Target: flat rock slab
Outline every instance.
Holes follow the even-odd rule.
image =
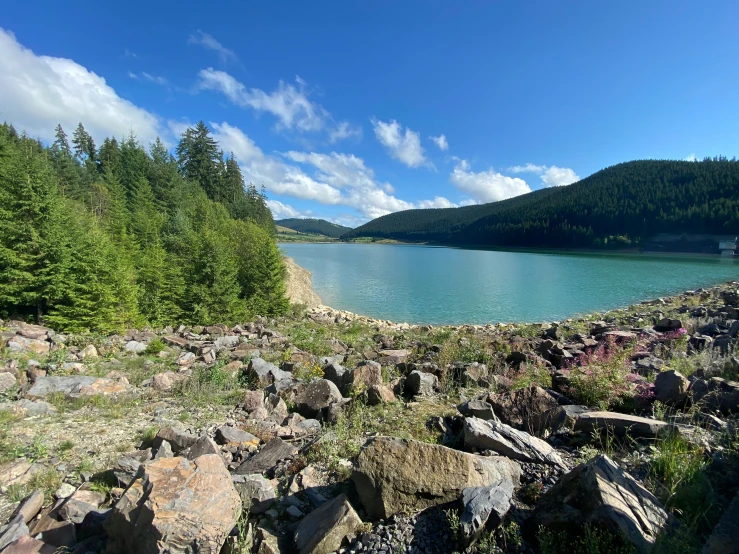
[[[158,553],[183,554],[195,552],[218,553],[240,516],[242,507],[240,496],[232,484],[231,477],[219,455],[204,455],[191,462],[181,457],[160,459],[145,465],[137,478],[128,488],[111,512],[104,525],[109,537],[106,551],[110,554]]]
[[[525,432],[499,422],[488,421],[473,417],[467,417],[464,423],[464,439],[466,448],[472,447],[481,450],[491,450],[515,460],[524,462],[544,464],[557,466],[567,470],[567,466],[554,448],[544,441]]]
[[[498,527],[510,508],[514,490],[512,480],[504,479],[493,485],[486,487],[472,487],[463,490],[461,499],[462,507],[462,514],[460,518],[462,530],[466,537],[473,537],[480,533],[485,527]],[[491,525],[486,524],[490,521]]]
[[[739,495],[737,495],[714,529],[704,547],[702,554],[739,554],[739,541],[736,540],[739,536]]]
[[[232,481],[241,498],[244,509],[248,509],[250,514],[260,514],[269,509],[276,499],[275,487],[265,478],[261,474],[241,475],[232,475]]]
[[[26,392],[26,398],[33,400],[47,397],[48,395],[59,393],[71,398],[100,395],[107,396],[130,392],[132,388],[125,379],[117,380],[79,375],[77,376],[62,376],[38,377],[32,387]]]
[[[303,519],[295,532],[295,544],[300,554],[330,554],[339,550],[345,538],[351,540],[356,536],[362,526],[362,522],[344,494],[343,494],[330,501],[326,502]]]
[[[648,552],[667,523],[668,515],[657,498],[605,455],[599,455],[588,462],[580,465],[559,479],[555,485],[541,497],[532,515],[526,523],[526,528],[532,533],[538,533],[539,527],[576,530],[587,524],[602,525],[631,543],[641,552]]]
[[[263,473],[275,467],[280,461],[291,458],[297,455],[298,449],[294,446],[286,442],[279,438],[275,438],[268,443],[256,454],[244,462],[237,468],[235,473],[240,475],[259,474]]]
[[[465,488],[493,485],[509,479],[515,487],[519,482],[521,471],[516,461],[501,457],[483,457],[462,452],[438,445],[390,437],[375,437],[366,442],[357,458],[352,476],[360,498],[369,516],[374,519],[384,519],[396,514],[414,512],[438,505],[458,500]]]
[[[590,433],[594,431],[607,432],[612,432],[617,436],[622,437],[628,435],[647,437],[657,437],[669,431],[671,427],[667,422],[631,415],[614,412],[595,411],[580,414],[575,423],[575,430]]]
[[[219,427],[216,433],[216,437],[219,443],[224,445],[231,446],[241,449],[245,449],[251,446],[258,446],[260,441],[257,437],[247,432],[237,428],[224,425],[224,426]]]

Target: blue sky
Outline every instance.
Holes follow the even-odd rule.
[[[547,186],[565,185],[612,164],[633,159],[737,154],[739,143],[739,32],[739,3],[730,1],[634,0],[607,2],[552,0],[311,2],[286,1],[85,3],[40,1],[5,3],[0,20],[0,117],[47,141],[59,121],[69,134],[81,120],[98,141],[109,135],[124,136],[132,129],[144,143],[160,135],[172,146],[185,125],[204,119],[226,151],[234,151],[247,180],[266,187],[276,217],[315,215],[353,226],[388,212],[415,207],[440,207],[498,200]]]

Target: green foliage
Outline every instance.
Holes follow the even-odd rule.
[[[338,238],[352,229],[321,219],[312,219],[308,218],[304,219],[291,218],[275,221],[276,225],[297,231],[299,233],[321,235],[333,238]]]
[[[739,225],[739,163],[721,157],[698,162],[648,160],[624,163],[602,170],[573,185],[539,190],[507,200],[475,206],[427,210],[408,210],[381,217],[342,235],[343,240],[365,237],[468,245],[578,247],[611,249],[638,246],[657,233],[688,233],[731,234]]]
[[[160,326],[179,323],[237,323],[256,315],[283,315],[289,308],[284,286],[285,268],[274,238],[274,223],[263,192],[245,184],[233,155],[226,162],[203,122],[183,133],[175,159],[158,139],[147,153],[133,134],[121,142],[105,138],[99,152],[82,124],[75,129],[71,148],[65,131],[58,125],[54,144],[49,147],[16,132],[9,124],[0,125],[0,317],[19,317],[73,332],[91,331],[110,332],[148,324]]]
[[[149,342],[143,354],[152,355],[156,355],[163,351],[167,347],[161,338],[157,338]]]
[[[562,531],[541,528],[538,537],[542,554],[636,554],[636,550],[632,545],[628,544],[608,531],[586,523],[573,535]]]

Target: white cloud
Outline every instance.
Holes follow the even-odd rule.
[[[297,87],[280,81],[277,90],[269,93],[257,88],[248,89],[231,75],[225,72],[208,68],[199,72],[199,88],[219,91],[226,95],[234,104],[243,107],[249,107],[259,112],[269,112],[279,119],[277,129],[296,129],[300,131],[317,131],[322,129],[330,116],[321,106],[310,101],[305,90],[305,82],[296,76]]]
[[[447,139],[443,133],[437,137],[433,136],[429,137],[437,146],[441,151],[447,151],[449,147]]]
[[[53,141],[55,128],[59,123],[70,135],[80,121],[99,144],[104,137],[113,135],[120,137],[127,135],[132,129],[142,142],[147,143],[162,134],[161,122],[155,115],[118,96],[114,89],[107,85],[105,79],[69,59],[37,55],[17,42],[13,34],[0,28],[0,111],[2,117],[30,135],[48,141]]]
[[[312,152],[288,151],[279,156],[266,154],[241,130],[224,122],[210,124],[213,129],[213,135],[225,152],[232,151],[240,164],[245,180],[259,186],[264,185],[270,193],[306,200],[311,200],[324,205],[341,205],[354,208],[366,218],[375,218],[393,212],[420,207],[447,207],[453,205],[447,199],[440,197],[416,204],[394,197],[392,184],[377,182],[373,170],[365,165],[364,160],[354,155],[334,152],[327,154]],[[181,124],[171,123],[174,128]]]
[[[426,200],[420,201],[417,205],[418,208],[428,209],[429,208],[448,208],[457,207],[458,205],[450,201],[446,198],[437,196],[432,200]]]
[[[695,153],[691,154],[685,158],[684,157],[684,161],[688,161],[692,162],[699,161]]]
[[[571,168],[563,168],[556,166],[537,165],[529,163],[523,166],[513,166],[507,170],[514,173],[530,172],[539,175],[545,187],[562,186],[571,184],[580,180],[580,177]]]
[[[268,199],[267,203],[273,214],[274,220],[292,218],[307,217],[311,212],[304,213],[289,205],[273,199]]]
[[[341,121],[329,134],[329,140],[332,144],[351,137],[361,138],[363,133],[362,128],[353,126],[347,121]]]
[[[146,72],[142,72],[139,74],[129,71],[128,74],[129,77],[135,80],[143,81],[147,81],[161,85],[167,85],[168,83],[167,79],[163,77],[159,76],[155,76],[150,74]]]
[[[513,197],[530,192],[530,188],[523,179],[505,176],[495,171],[491,168],[486,171],[476,173],[471,170],[469,162],[465,160],[458,160],[449,180],[458,188],[469,195],[473,199],[482,202],[493,202]]]
[[[188,39],[188,44],[196,44],[202,46],[207,49],[214,51],[218,54],[221,62],[225,63],[231,60],[237,61],[239,59],[233,51],[225,47],[217,40],[212,36],[199,29],[195,33],[191,34]]]
[[[137,54],[126,48],[123,55],[122,56],[123,59],[134,59],[138,57]]]
[[[420,134],[408,128],[403,129],[401,125],[396,121],[392,120],[388,123],[373,118],[371,120],[375,133],[376,137],[387,149],[391,156],[407,166],[412,168],[426,165],[427,166],[431,165],[426,158],[420,142]]]

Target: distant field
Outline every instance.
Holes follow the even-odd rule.
[[[337,240],[323,235],[299,233],[288,228],[285,233],[282,231],[280,226],[277,226],[277,235],[276,237],[278,242],[337,242]]]
[[[278,234],[291,234],[296,235],[299,233],[298,232],[292,229],[278,225],[276,225],[276,229]]]

